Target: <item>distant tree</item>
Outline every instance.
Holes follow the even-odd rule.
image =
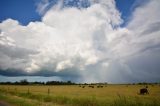
[[[26,80],[28,79],[24,79],[20,81],[20,84],[23,85],[28,85],[30,83]]]
[[[72,82],[71,81],[67,81],[67,84],[72,84]]]

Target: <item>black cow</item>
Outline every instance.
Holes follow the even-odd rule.
[[[140,94],[149,94],[149,93],[147,88],[144,88],[140,89]]]
[[[93,88],[95,87],[92,85],[87,86]]]
[[[98,85],[97,88],[103,88],[103,86],[102,85]]]

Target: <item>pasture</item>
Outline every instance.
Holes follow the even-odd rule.
[[[158,85],[148,85],[148,88],[149,94],[139,95],[139,90],[144,87],[146,86],[142,85],[112,85],[108,84],[110,85],[103,85],[103,87],[98,88],[96,84],[94,87],[89,87],[89,85],[83,85],[86,87],[82,88],[84,87],[77,85],[55,85],[50,86],[40,85],[11,85],[0,85],[0,100],[3,100],[8,102],[12,104],[14,104],[14,106],[160,106],[160,86]]]

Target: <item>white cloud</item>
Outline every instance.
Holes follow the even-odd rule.
[[[154,75],[160,72],[156,71],[149,78],[148,74],[150,71],[145,68],[138,66],[135,62],[139,63],[139,59],[136,57],[143,57],[141,61],[143,65],[150,64],[145,61],[154,60],[158,63],[159,56],[160,55],[154,55],[159,53],[160,37],[160,30],[156,27],[160,27],[160,23],[158,11],[159,11],[160,4],[158,0],[151,1],[147,3],[143,6],[136,8],[131,19],[126,27],[122,28],[119,26],[123,21],[118,11],[115,6],[115,0],[90,0],[91,4],[88,8],[81,8],[79,9],[75,7],[69,8],[70,7],[63,8],[59,8],[62,6],[62,2],[54,6],[45,12],[41,22],[30,22],[27,26],[23,26],[19,24],[17,20],[8,19],[0,23],[1,34],[0,35],[0,68],[4,70],[11,69],[20,70],[30,74],[41,73],[41,71],[52,72],[57,76],[61,74],[66,75],[65,77],[69,77],[69,75],[77,75],[82,76],[77,80],[92,82],[102,81],[117,82],[130,81],[145,80],[143,78],[141,79],[138,75],[145,73],[148,77],[147,79],[152,79]],[[39,4],[38,11],[44,13],[45,9],[49,4],[49,1],[44,1],[43,0],[44,4]],[[149,58],[144,57],[144,55],[149,56]],[[156,66],[157,68],[153,70],[157,70],[160,68]],[[156,60],[154,56],[158,57]],[[160,77],[155,77],[158,79]]]

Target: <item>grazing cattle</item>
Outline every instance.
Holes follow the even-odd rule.
[[[88,87],[94,88],[94,86],[90,85]]]
[[[144,88],[140,89],[140,94],[149,94],[149,93],[147,88]]]
[[[98,84],[97,88],[103,88],[103,86],[99,85]]]
[[[85,88],[85,86],[82,86],[82,88]]]

